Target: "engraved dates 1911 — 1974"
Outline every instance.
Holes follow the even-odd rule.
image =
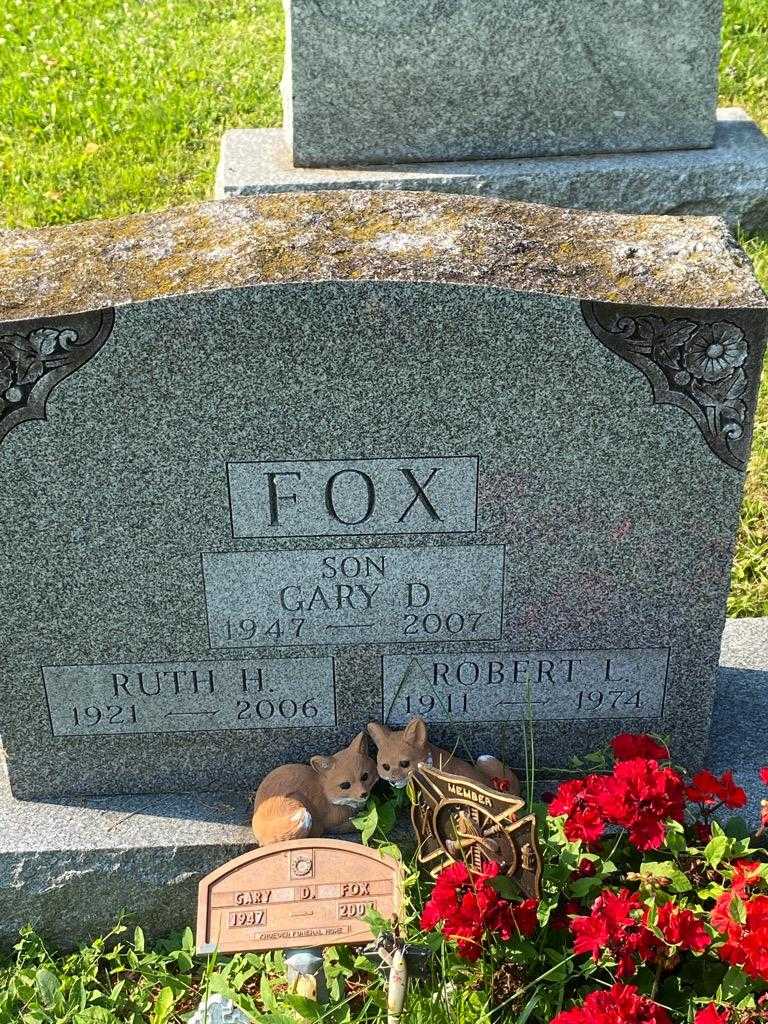
[[[538,720],[658,718],[662,716],[670,652],[668,648],[629,650],[580,650],[509,652],[473,652],[383,656],[383,702],[385,721],[402,725],[415,713],[430,721],[452,723],[517,721],[531,715]]]
[[[415,643],[446,640],[495,640],[501,637],[503,610],[504,552],[503,546],[470,546],[274,551],[205,554],[203,564],[211,646],[215,648],[383,643]]]

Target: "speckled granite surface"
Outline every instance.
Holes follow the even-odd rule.
[[[450,160],[702,147],[712,144],[722,0],[678,0],[674,4],[645,0],[512,0],[286,0],[287,48],[283,87],[284,122],[297,165],[313,166],[422,160]]]
[[[230,129],[223,134],[214,194],[216,199],[282,192],[339,189],[429,191],[634,214],[717,215],[749,232],[768,228],[768,138],[740,108],[720,108],[713,148],[562,157],[549,157],[336,167],[307,168],[295,167],[281,129]]]
[[[325,193],[229,201],[127,219],[0,235],[3,407],[0,411],[0,573],[10,626],[0,634],[0,724],[17,797],[249,789],[276,764],[338,749],[371,719],[423,710],[446,743],[458,739],[472,754],[497,749],[515,766],[524,763],[522,719],[532,693],[540,764],[559,765],[625,726],[669,732],[678,756],[700,760],[706,744],[732,552],[766,324],[765,302],[746,260],[717,220],[624,217],[425,194]],[[399,466],[409,533],[345,533],[343,522],[365,522],[365,480],[352,467],[369,462],[371,487],[387,459]],[[426,466],[412,472],[409,461],[425,456],[438,474],[449,457],[472,467],[462,523],[452,535],[431,533]],[[230,462],[261,463],[261,537],[238,535],[232,515]],[[283,463],[292,460],[347,460],[346,478],[362,484],[331,523],[333,480],[313,496]],[[436,559],[480,565],[478,591],[456,593],[423,570]],[[313,524],[295,537],[274,528],[298,501],[307,502]],[[204,568],[225,552],[247,568],[236,584]],[[418,671],[392,688],[392,670],[411,655]],[[359,580],[338,583],[341,567],[373,577],[366,597]],[[376,642],[353,642],[348,629],[371,629]],[[281,467],[271,512],[269,479],[278,459]],[[296,686],[290,697],[277,687],[275,676]],[[348,621],[348,608],[376,616]]]

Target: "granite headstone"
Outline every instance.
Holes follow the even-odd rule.
[[[15,796],[251,788],[276,764],[335,749],[373,718],[400,723],[416,711],[428,718],[435,740],[524,763],[524,722],[534,719],[538,761],[555,767],[594,748],[622,727],[668,734],[677,757],[699,762],[706,746],[732,554],[767,323],[766,303],[746,259],[717,220],[601,215],[444,195],[328,192],[227,201],[111,221],[0,234],[0,558],[6,626],[0,634],[0,725]]]
[[[678,0],[674,4],[645,0],[482,0],[285,0],[287,39],[283,88],[284,130],[296,166],[325,166],[684,149],[713,145],[722,0]]]

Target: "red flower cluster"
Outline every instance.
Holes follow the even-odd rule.
[[[572,918],[571,927],[574,937],[574,950],[577,954],[588,953],[597,961],[606,950],[611,953],[617,962],[616,976],[620,979],[631,976],[636,972],[637,961],[646,962],[653,959],[661,947],[659,941],[644,924],[642,918],[643,905],[638,894],[622,889],[616,893],[605,890],[594,902],[589,916]]]
[[[718,1010],[714,1003],[698,1011],[697,1012],[694,1020],[694,1024],[729,1024],[730,1014],[727,1009]]]
[[[735,784],[732,771],[725,771],[719,779],[712,773],[708,771],[699,771],[693,778],[692,783],[686,788],[686,796],[689,801],[701,804],[703,807],[713,809],[717,806],[723,805],[729,808],[740,808],[745,806],[747,802],[747,796],[745,790]]]
[[[671,954],[649,928],[649,911],[643,904],[638,894],[625,889],[616,892],[604,891],[595,901],[588,916],[575,917],[570,924],[575,938],[574,950],[577,954],[588,953],[597,961],[606,950],[617,960],[616,976],[621,979],[631,976],[635,973],[638,963],[646,963]],[[656,925],[668,946],[700,953],[709,946],[712,940],[703,923],[690,910],[680,908],[673,900],[658,908]]]
[[[490,881],[499,875],[499,864],[489,862],[481,875],[471,875],[464,863],[454,863],[442,871],[438,877],[431,895],[422,912],[419,926],[425,930],[432,930],[442,923],[442,935],[457,940],[457,951],[462,958],[473,961],[478,959],[482,951],[482,940],[486,934],[495,934],[507,941],[517,934],[528,936],[533,934],[538,925],[536,900],[530,899],[515,905],[499,896]]]
[[[711,914],[711,923],[726,939],[719,951],[720,958],[729,964],[741,967],[752,978],[768,981],[768,896],[762,893],[751,895],[751,888],[761,880],[761,864],[756,861],[738,861],[734,866],[735,870],[731,888],[718,898]]]
[[[677,946],[681,949],[701,953],[711,944],[712,940],[703,923],[690,909],[679,909],[674,902],[670,901],[660,907],[657,913],[656,925],[662,934],[666,943],[671,946]]]
[[[603,800],[604,812],[608,820],[627,829],[630,842],[641,850],[656,849],[663,844],[665,836],[665,821],[671,819],[682,823],[684,816],[684,789],[681,777],[674,769],[662,766],[650,759],[634,759],[617,764]]]
[[[669,760],[669,752],[667,747],[652,737],[644,734],[620,734],[613,739],[611,743],[612,753],[616,761],[632,760],[638,758],[657,760]]]
[[[582,779],[572,780],[561,783],[548,808],[549,815],[553,817],[564,815],[566,819],[564,826],[565,835],[570,842],[581,841],[589,845],[593,844],[602,837],[606,824],[605,818],[601,807],[604,779],[595,775],[590,775]]]
[[[589,994],[581,1006],[559,1013],[550,1024],[672,1024],[666,1009],[639,993],[636,987],[629,985],[615,984],[609,989],[599,990]]]
[[[610,776],[590,775],[582,779],[562,783],[548,808],[551,816],[565,815],[564,832],[571,842],[580,840],[588,844],[595,843],[603,834],[607,824],[615,824],[627,829],[630,841],[641,850],[656,849],[662,845],[665,835],[665,820],[683,821],[684,812],[684,787],[681,777],[674,769],[660,764],[656,758],[636,757],[626,760],[619,760]],[[622,753],[630,750],[629,740],[637,740],[640,748],[646,742],[659,746],[649,737],[619,736],[614,742]]]

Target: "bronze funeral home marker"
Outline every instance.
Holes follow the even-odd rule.
[[[402,870],[395,860],[358,844],[339,840],[319,839],[284,842],[251,851],[219,867],[200,881],[197,926],[197,949],[200,954],[330,945],[366,943],[374,936],[364,917],[372,909],[387,920],[400,911]]]

